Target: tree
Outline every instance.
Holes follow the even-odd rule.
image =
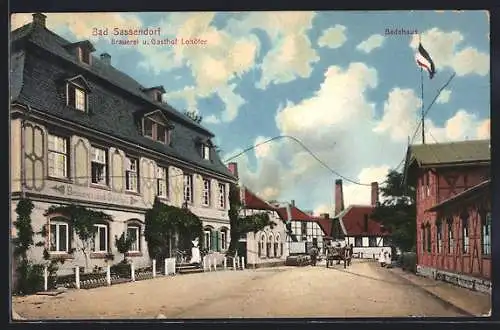
[[[373,218],[381,223],[391,234],[390,239],[392,243],[403,251],[413,251],[416,246],[416,217],[415,194],[415,188],[411,186],[404,187],[403,182],[403,174],[392,169],[388,174],[385,185],[381,187],[381,194],[384,201],[376,206],[372,215]]]
[[[231,232],[230,231],[231,241],[226,254],[233,257],[236,253],[238,240],[244,235],[250,232],[256,233],[268,226],[272,228],[277,224],[270,219],[268,214],[263,212],[247,216],[240,216],[240,212],[242,208],[242,204],[240,198],[240,188],[235,184],[230,184],[229,199],[230,206],[229,213]]]
[[[97,230],[96,224],[102,221],[112,221],[112,217],[104,212],[91,210],[79,205],[71,204],[67,206],[52,206],[46,211],[45,215],[57,213],[61,214],[67,218],[71,228],[73,228],[80,240],[77,242],[77,246],[84,255],[85,257],[85,269],[88,269],[88,257],[89,252],[92,248]]]
[[[198,237],[201,247],[203,243],[203,225],[201,220],[193,213],[188,209],[180,208],[173,206],[167,205],[156,199],[152,208],[147,211],[145,215],[145,238],[148,243],[148,250],[150,257],[159,260],[172,256],[170,249],[173,237],[178,235],[179,239],[178,246],[181,250],[185,250],[191,247],[191,241]]]
[[[184,114],[195,122],[199,124],[200,124],[203,118],[201,115],[200,115],[195,111],[187,111],[187,109],[184,113]]]
[[[130,249],[132,246],[133,242],[133,238],[131,237],[127,237],[124,231],[119,238],[115,236],[115,245],[119,253],[123,254],[124,258],[122,262],[122,263],[126,263],[126,254]]]

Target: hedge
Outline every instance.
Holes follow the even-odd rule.
[[[416,273],[417,267],[417,257],[415,252],[405,252],[401,254],[399,262],[403,270],[411,272]]]

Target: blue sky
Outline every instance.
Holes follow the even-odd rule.
[[[414,134],[421,105],[420,72],[414,61],[415,48],[418,44],[418,35],[385,35],[386,29],[418,30],[422,43],[435,62],[437,73],[433,80],[424,75],[424,106],[428,105],[452,74],[456,75],[429,112],[426,121],[426,141],[430,143],[468,139],[489,138],[490,98],[489,71],[489,19],[486,11],[438,12],[434,11],[340,12],[325,12],[160,13],[110,13],[48,14],[47,23],[49,29],[71,40],[91,39],[97,50],[95,55],[104,52],[111,54],[113,65],[147,86],[162,85],[166,88],[166,101],[181,111],[187,109],[196,111],[204,117],[203,124],[214,133],[224,160],[244,149],[266,139],[280,135],[296,137],[330,167],[345,177],[367,185],[360,185],[344,180],[345,204],[367,204],[370,198],[369,182],[383,181],[389,168],[395,168],[403,159],[408,137]],[[266,199],[294,200],[301,209],[318,212],[333,212],[333,185],[338,176],[323,167],[293,140],[282,139],[262,146],[237,158],[242,183]],[[111,31],[115,28],[161,28],[161,35],[155,39],[176,38],[198,38],[206,40],[206,45],[188,46],[121,46],[111,44],[111,36],[92,36],[92,28],[107,28]],[[13,29],[32,20],[31,14],[20,14],[13,17]],[[412,143],[421,143],[421,132]]]

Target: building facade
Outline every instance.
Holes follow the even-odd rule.
[[[260,198],[246,187],[241,187],[241,193],[243,209],[241,211],[240,216],[247,216],[265,212],[276,225],[272,226],[267,226],[262,230],[255,233],[253,232],[247,233],[245,238],[246,246],[246,258],[248,267],[264,267],[284,265],[286,259],[289,254],[287,235],[285,225],[286,219],[281,218],[275,207]]]
[[[371,218],[372,213],[378,202],[379,194],[378,183],[374,181],[371,185],[371,205],[350,205],[347,209],[343,209],[344,206],[342,180],[338,179],[335,183],[335,196],[336,216],[334,216],[331,236],[336,240],[340,240],[347,244],[353,244],[353,253],[360,258],[373,258],[379,255],[383,251],[391,252],[390,233],[377,221]]]
[[[67,259],[60,269],[62,273],[69,272],[76,266],[86,266],[86,271],[96,267],[103,267],[113,256],[116,263],[122,258],[114,244],[115,238],[123,233],[133,239],[132,249],[126,254],[138,267],[151,265],[144,235],[144,216],[156,198],[167,204],[179,207],[187,207],[203,221],[208,249],[215,254],[223,252],[229,241],[228,195],[230,183],[236,180],[220,160],[211,141],[213,134],[163,101],[163,86],[145,87],[112,66],[110,54],[93,57],[94,46],[88,41],[69,42],[47,29],[44,14],[33,14],[33,22],[12,32],[11,57],[11,123],[10,139],[11,203],[12,221],[16,221],[16,202],[23,196],[32,200],[35,206],[31,216],[34,232],[40,232],[45,228],[47,235],[36,234],[35,241],[44,241],[44,246],[34,247],[31,251],[32,260],[42,261],[44,248],[49,252],[49,257]],[[112,220],[99,222],[88,258],[77,250],[82,244],[65,217],[61,214],[47,212],[50,206],[75,204],[106,213]]]
[[[419,273],[487,292],[491,285],[490,279],[491,265],[490,259],[491,247],[491,207],[489,187],[490,171],[490,140],[477,140],[451,143],[416,145],[409,146],[405,168],[405,183],[416,188],[417,226],[417,268]]]

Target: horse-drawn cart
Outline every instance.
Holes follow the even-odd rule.
[[[346,246],[342,247],[337,245],[338,246],[328,246],[327,248],[326,263],[326,267],[329,268],[329,266],[333,266],[333,262],[336,261],[338,262],[335,264],[339,264],[342,260],[345,268],[351,263],[352,251],[351,247]]]

